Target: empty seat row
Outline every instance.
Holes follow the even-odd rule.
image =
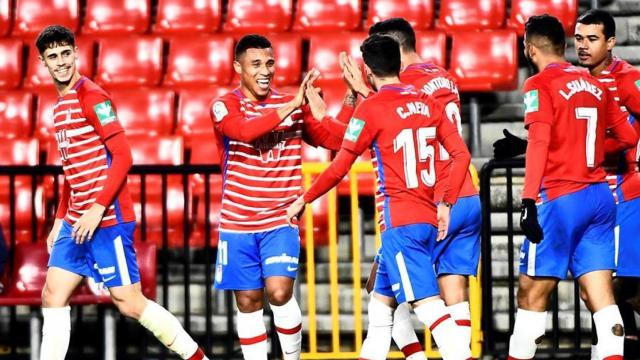
[[[142,35],[130,37],[113,38],[109,37],[100,39],[95,47],[93,40],[83,37],[78,38],[79,58],[78,64],[80,73],[94,78],[97,83],[110,89],[161,85],[172,88],[199,87],[210,85],[226,85],[231,82],[235,83],[233,65],[233,38],[217,35],[197,37],[174,38],[168,41],[167,73],[163,73],[163,40],[158,37]],[[472,31],[455,32],[451,37],[453,44],[449,68],[463,79],[476,72],[455,70],[459,64],[463,69],[470,60],[459,55],[475,52],[473,62],[489,63],[491,68],[504,68],[512,74],[517,66],[516,34],[506,29],[480,32]],[[40,61],[35,46],[30,46],[26,76],[23,81],[22,70],[23,66],[22,49],[23,43],[17,39],[0,39],[0,52],[8,55],[0,58],[0,89],[13,89],[22,86],[28,89],[51,89],[51,78],[46,68]],[[341,71],[338,62],[338,53],[345,50],[357,59],[361,57],[359,46],[368,34],[361,32],[314,34],[310,38],[308,66],[318,68],[324,80],[336,80],[341,78]],[[275,85],[295,85],[300,81],[303,61],[303,39],[296,34],[282,33],[269,36],[273,43],[276,63]],[[418,50],[424,60],[443,66],[447,64],[446,47],[447,37],[442,31],[418,32]]]
[[[45,26],[51,24],[51,15],[55,14],[56,23],[61,24],[85,34],[109,35],[127,33],[146,33],[150,30],[159,34],[191,34],[195,32],[217,32],[221,27],[224,32],[267,32],[296,31],[311,32],[362,29],[363,0],[298,0],[294,11],[294,0],[228,0],[226,22],[222,24],[222,0],[158,0],[156,22],[151,24],[151,0],[87,0],[85,18],[80,22],[80,0],[43,1],[39,0],[16,0],[15,8],[11,7],[11,1],[0,1],[0,36],[9,34],[20,37],[33,37]],[[438,27],[449,30],[458,29],[497,29],[505,26],[506,10],[506,0],[440,0]],[[369,0],[368,5],[366,26],[389,17],[405,17],[418,29],[429,29],[433,27],[436,0]],[[522,33],[523,25],[528,17],[535,14],[549,13],[558,17],[569,29],[575,22],[578,0],[511,0],[511,13],[506,25]]]

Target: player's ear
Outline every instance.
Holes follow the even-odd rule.
[[[241,74],[242,72],[242,68],[240,62],[238,60],[234,60],[233,65],[234,69],[237,74]]]
[[[606,43],[607,49],[608,51],[612,51],[612,50],[616,44],[617,41],[615,36],[613,36],[609,38],[606,40],[607,45]]]

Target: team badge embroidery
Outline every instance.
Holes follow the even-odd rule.
[[[538,90],[536,89],[537,90],[532,90],[526,93],[524,96],[525,114],[532,112],[535,112],[539,110],[539,105]]]

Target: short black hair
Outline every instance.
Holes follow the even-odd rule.
[[[240,56],[250,48],[265,49],[272,48],[270,41],[265,37],[261,35],[255,34],[251,34],[243,36],[236,45],[234,55],[236,60],[238,60]]]
[[[38,50],[41,55],[45,52],[47,48],[50,48],[61,45],[70,45],[71,47],[75,47],[75,36],[73,32],[69,29],[63,26],[59,25],[50,25],[41,31],[37,38],[35,43]]]
[[[547,14],[542,15],[531,16],[525,24],[525,35],[528,41],[536,37],[541,37],[547,39],[550,43],[553,52],[558,55],[563,55],[565,50],[565,34],[564,29],[560,21],[556,18]]]
[[[373,34],[364,41],[360,48],[365,64],[370,68],[374,75],[381,77],[398,76],[401,68],[401,61],[400,48],[398,42],[393,38],[389,36],[377,34]]]
[[[577,22],[578,23],[586,25],[595,25],[593,24],[602,25],[604,27],[603,31],[606,39],[610,38],[615,37],[616,33],[616,25],[613,17],[607,12],[603,10],[597,9],[592,9],[585,12],[578,17]]]
[[[402,18],[392,18],[378,22],[369,28],[369,35],[378,34],[385,34],[394,37],[400,45],[403,51],[416,51],[416,37],[414,29],[406,19]]]

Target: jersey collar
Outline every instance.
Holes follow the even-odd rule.
[[[387,84],[382,86],[379,90],[379,92],[387,91],[400,92],[404,92],[415,91],[413,86],[412,85],[402,84]]]

